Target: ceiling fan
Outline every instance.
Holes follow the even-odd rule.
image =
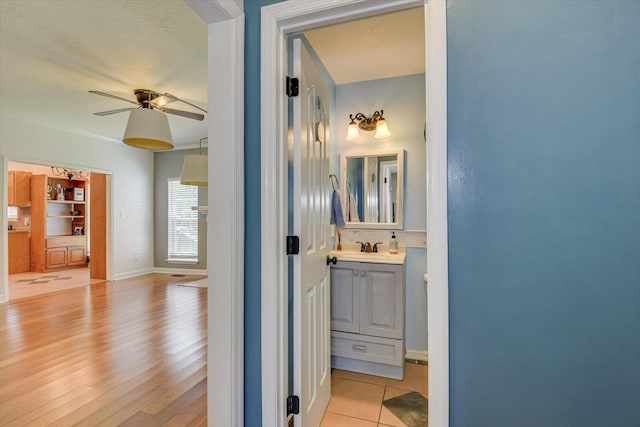
[[[146,89],[135,89],[134,93],[136,101],[99,91],[89,90],[90,93],[116,99],[136,105],[136,107],[124,108],[99,112],[94,113],[94,115],[103,116],[134,110],[139,108],[148,109],[156,109],[165,113],[180,116],[191,119],[202,121],[205,117],[203,114],[192,112],[167,108],[165,105],[175,101],[178,101],[191,106],[205,113],[209,113],[202,108],[168,93],[161,93]]]

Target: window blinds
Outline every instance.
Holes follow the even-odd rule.
[[[198,255],[198,213],[190,208],[198,205],[198,186],[184,185],[180,184],[179,178],[168,179],[168,256],[169,260],[188,260],[197,261]]]

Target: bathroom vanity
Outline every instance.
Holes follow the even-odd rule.
[[[384,253],[365,253],[353,251],[334,251],[329,255],[337,258],[337,263],[331,266],[331,349],[332,367],[352,371],[398,379],[402,379],[405,351],[405,253],[392,254]]]

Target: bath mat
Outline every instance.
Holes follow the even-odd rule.
[[[398,418],[408,427],[428,427],[428,400],[423,397],[420,393],[415,392],[412,392],[383,401],[383,405]]]

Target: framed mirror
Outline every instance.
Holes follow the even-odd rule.
[[[344,152],[341,156],[341,187],[343,198],[346,228],[368,228],[403,229],[403,198],[404,176],[404,159],[405,153],[403,149],[390,150],[362,151]]]

